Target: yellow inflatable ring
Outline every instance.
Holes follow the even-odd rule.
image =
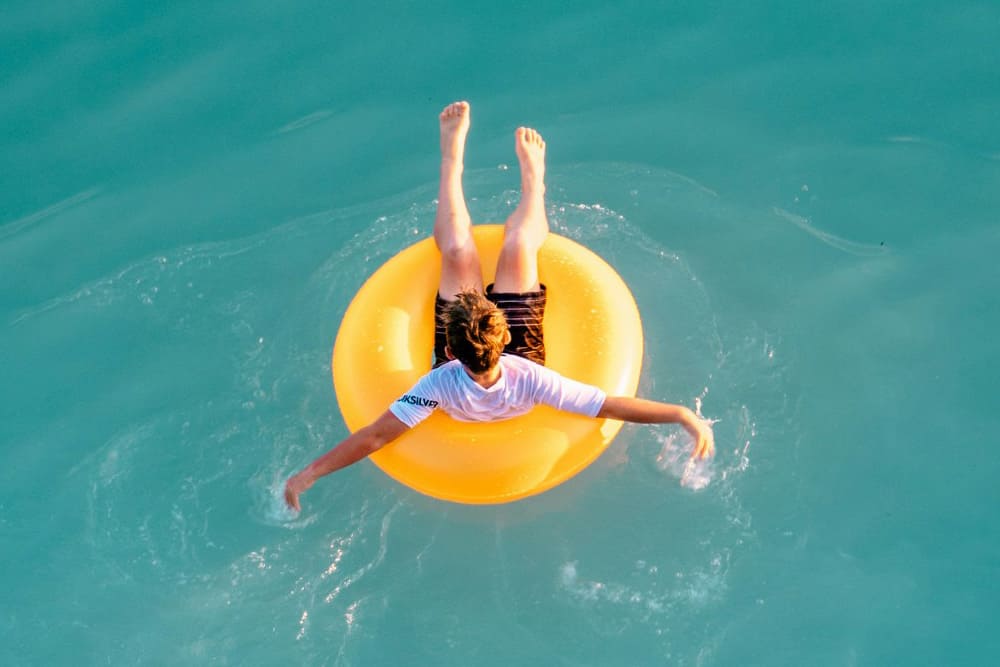
[[[420,492],[444,500],[477,504],[508,502],[540,493],[569,479],[596,459],[621,428],[621,422],[588,418],[537,405],[530,413],[510,420],[487,423],[467,423],[453,420],[440,411],[370,457],[387,475]],[[432,367],[433,307],[440,274],[440,256],[430,237],[411,246],[390,259],[365,282],[346,311],[334,347],[332,365],[335,392],[346,424],[352,432],[374,421]],[[544,325],[547,365],[564,375],[600,387],[610,395],[635,395],[644,348],[639,312],[627,285],[605,261],[575,241],[550,233],[539,254],[539,278],[549,288]],[[491,283],[503,236],[502,225],[474,226],[485,280]]]

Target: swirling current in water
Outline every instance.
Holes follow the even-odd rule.
[[[331,347],[342,312],[363,280],[395,252],[429,234],[435,205],[432,186],[352,209],[323,211],[287,222],[260,236],[187,247],[143,259],[71,292],[14,313],[11,326],[37,332],[55,315],[113,339],[122,322],[133,330],[119,341],[139,370],[124,371],[133,395],[123,397],[114,416],[98,410],[94,418],[111,432],[100,445],[81,452],[62,480],[60,493],[86,499],[70,512],[82,549],[55,546],[54,564],[112,582],[94,603],[128,638],[112,647],[100,635],[89,639],[121,663],[156,655],[171,663],[209,660],[241,648],[267,661],[282,656],[304,664],[358,664],[393,653],[376,638],[381,626],[441,636],[441,655],[488,656],[497,642],[514,642],[522,660],[569,664],[595,659],[608,636],[636,642],[641,660],[677,659],[710,639],[699,620],[729,596],[731,562],[757,540],[753,516],[741,496],[773,441],[788,441],[796,413],[793,368],[779,334],[721,311],[682,254],[644,232],[631,220],[661,206],[664,232],[691,224],[684,210],[710,217],[731,216],[712,191],[676,174],[622,164],[570,166],[551,181],[548,198],[552,229],[592,248],[615,266],[633,290],[643,316],[647,354],[639,394],[695,406],[715,424],[718,455],[710,462],[689,462],[690,440],[675,428],[628,426],[590,469],[550,493],[508,506],[466,507],[430,500],[400,486],[366,462],[324,480],[305,495],[302,515],[288,514],[280,497],[284,478],[347,434],[335,403],[328,366]],[[471,212],[476,221],[501,221],[518,201],[504,168],[467,173]],[[77,605],[72,596],[42,596],[14,626],[31,624],[57,608]],[[618,206],[576,194],[589,186],[623,202]],[[131,605],[150,610],[142,617],[122,611]],[[183,633],[195,617],[199,636]],[[111,380],[94,379],[96,392]]]

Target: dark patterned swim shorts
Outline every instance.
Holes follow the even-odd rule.
[[[546,302],[546,287],[542,285],[540,291],[519,293],[499,293],[494,291],[491,283],[486,290],[486,297],[505,313],[511,335],[511,341],[505,348],[504,352],[522,357],[543,365],[545,361],[545,351],[542,324]],[[448,361],[445,351],[446,341],[446,333],[444,323],[444,311],[448,303],[437,294],[435,301],[434,368]]]

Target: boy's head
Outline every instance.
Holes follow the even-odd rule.
[[[447,351],[473,373],[479,374],[490,370],[497,364],[506,344],[510,341],[510,335],[505,317],[502,311],[481,293],[474,290],[464,290],[456,295],[454,301],[450,302],[444,313],[447,347]]]

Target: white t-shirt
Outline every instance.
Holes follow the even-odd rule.
[[[483,388],[470,377],[458,360],[453,360],[425,374],[409,391],[390,406],[390,411],[406,425],[412,427],[428,417],[437,407],[456,420],[472,422],[494,421],[512,418],[527,413],[537,404],[544,404],[562,410],[595,417],[603,405],[607,395],[599,388],[563,377],[557,372],[518,356],[504,354],[500,360],[501,378],[489,388]]]

